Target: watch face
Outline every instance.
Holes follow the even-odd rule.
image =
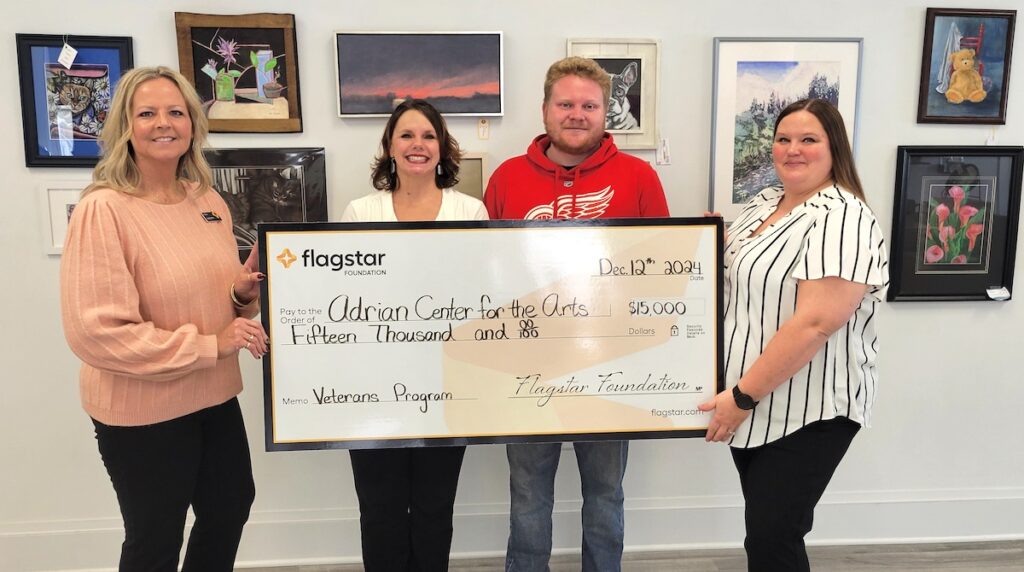
[[[756,403],[751,396],[745,394],[740,390],[739,390],[738,385],[733,387],[732,391],[735,402],[740,409],[747,410],[753,409],[756,405]]]

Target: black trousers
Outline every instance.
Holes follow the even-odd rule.
[[[750,572],[802,572],[810,570],[803,537],[812,529],[814,509],[860,426],[845,417],[812,423],[783,438],[759,447],[747,449],[732,448],[733,460],[738,470],[745,503],[746,537],[744,543]]]
[[[350,451],[356,491],[359,503],[363,564],[366,572],[442,572],[447,570],[453,529],[452,524],[453,508],[465,446],[361,450]]]
[[[232,398],[226,403],[158,424],[133,427],[108,426],[93,419],[100,453],[116,492],[125,527],[119,571],[176,572],[187,512],[190,505],[196,517],[189,540],[182,571],[232,571],[242,530],[255,494],[248,443],[238,401]]]

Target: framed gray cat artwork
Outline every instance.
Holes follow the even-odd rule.
[[[587,57],[595,60],[609,75],[612,81],[612,86],[606,119],[606,131],[614,135],[616,145],[623,149],[656,149],[658,144],[657,129],[657,112],[659,61],[660,44],[654,40],[630,39],[568,39],[567,44],[567,55]]]
[[[204,153],[213,170],[214,188],[227,203],[232,219],[240,260],[244,262],[256,241],[258,224],[280,222],[326,222],[328,217],[326,193],[325,153],[323,148],[241,148],[237,149],[205,149]]]
[[[16,34],[18,72],[20,76],[20,85],[26,167],[91,167],[97,163],[100,155],[98,139],[118,82],[122,74],[133,66],[132,37]]]

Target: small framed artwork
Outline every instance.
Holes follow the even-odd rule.
[[[612,84],[605,125],[606,131],[612,133],[617,147],[625,149],[657,149],[657,110],[660,44],[654,40],[632,39],[568,39],[567,44],[567,55],[592,58],[609,74]]]
[[[359,32],[337,31],[335,35],[335,66],[338,89],[338,116],[343,117],[387,117],[400,102],[412,98],[425,99],[443,114],[454,116],[499,116],[503,114],[503,36],[501,32]]]
[[[44,252],[50,255],[57,255],[61,254],[67,233],[68,226],[73,210],[80,200],[82,191],[92,182],[87,179],[82,180],[56,181],[48,183],[42,186],[39,196],[40,225]]]
[[[720,212],[726,221],[734,220],[745,204],[762,190],[778,184],[771,155],[775,119],[783,108],[800,99],[825,99],[837,107],[843,117],[850,141],[856,149],[856,128],[859,97],[862,42],[861,38],[715,38],[714,43],[710,185],[709,210]]]
[[[240,149],[205,149],[204,153],[213,170],[214,188],[227,203],[232,219],[240,259],[243,263],[257,240],[257,224],[279,222],[326,222],[328,217],[326,186],[325,155],[323,148],[244,148]]]
[[[117,83],[124,72],[133,67],[132,37],[71,36],[28,34],[16,34],[26,167],[91,167],[97,163],[100,155],[98,139],[107,115]],[[59,61],[65,44],[77,52],[68,67]]]
[[[463,153],[459,166],[459,170],[458,177],[459,181],[454,188],[463,193],[476,198],[482,200],[485,187],[487,182],[486,175],[486,155],[483,153]]]
[[[196,88],[208,118],[211,132],[302,132],[297,48],[294,14],[213,15],[175,12],[175,19],[180,70]]]
[[[1005,124],[1009,78],[1016,10],[1004,10],[927,8],[926,17],[918,109],[918,123]]]
[[[898,301],[931,300],[1006,300],[1011,296],[1024,159],[1024,146],[899,146],[898,151],[890,262],[890,286],[887,299]]]

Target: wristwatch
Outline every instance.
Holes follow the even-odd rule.
[[[736,404],[741,410],[752,410],[759,403],[750,396],[744,393],[739,389],[738,384],[732,387],[732,394]]]

